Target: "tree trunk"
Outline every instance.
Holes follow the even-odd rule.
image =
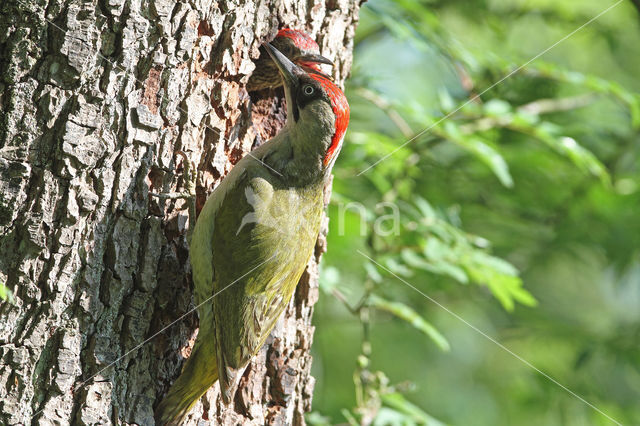
[[[0,280],[16,293],[15,305],[0,301],[0,424],[153,424],[153,409],[178,375],[197,332],[197,316],[193,310],[188,250],[185,239],[186,215],[181,201],[156,201],[148,193],[181,190],[181,164],[174,153],[181,149],[199,166],[198,205],[244,154],[274,135],[283,122],[285,112],[281,91],[248,95],[245,86],[262,42],[272,39],[279,27],[303,28],[318,40],[322,53],[335,60],[334,76],[342,83],[350,69],[352,44],[359,4],[354,0],[268,0],[248,2],[199,0],[184,1],[96,0],[3,0],[0,11]],[[191,412],[187,424],[206,418],[216,424],[301,424],[310,408],[314,382],[310,374],[311,316],[317,296],[317,263],[326,243],[321,233],[317,249],[291,303],[265,346],[248,368],[234,402],[229,408],[221,405],[216,384]]]

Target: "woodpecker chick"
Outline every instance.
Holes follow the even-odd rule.
[[[285,28],[280,30],[271,44],[293,62],[302,67],[320,71],[318,64],[326,64],[333,65],[332,61],[320,55],[318,44],[307,34],[301,31]],[[262,47],[260,56],[255,64],[256,67],[247,84],[247,90],[250,92],[264,89],[281,87],[282,81],[277,67],[264,48]]]
[[[219,379],[222,401],[227,405],[234,397],[240,379],[249,361],[261,348],[290,300],[314,250],[324,209],[324,189],[341,146],[349,119],[349,106],[342,90],[323,74],[301,68],[268,43],[266,49],[282,77],[287,105],[287,121],[282,130],[273,138],[239,161],[208,198],[197,220],[190,244],[190,255],[194,285],[194,296],[199,315],[200,327],[193,350],[180,375],[155,412],[158,424],[179,424],[197,400]]]

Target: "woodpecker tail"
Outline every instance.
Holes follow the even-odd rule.
[[[183,369],[182,373],[172,386],[167,395],[159,405],[154,413],[158,425],[180,425],[183,419],[200,397],[216,382],[218,375],[215,353],[214,339],[212,333],[204,333],[201,328],[194,348]]]

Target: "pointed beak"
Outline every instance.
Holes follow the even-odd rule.
[[[292,62],[283,54],[269,43],[265,43],[265,47],[270,56],[275,63],[279,70],[283,78],[285,86],[289,87],[293,87],[298,83],[298,79],[294,73],[294,70],[297,66]]]
[[[294,94],[299,83],[299,79],[295,72],[298,71],[299,73],[303,72],[300,68],[291,61],[284,55],[269,43],[265,43],[265,48],[276,65],[283,78],[288,113],[287,116],[287,120],[293,119],[294,122],[297,122],[299,118],[299,111]]]
[[[319,54],[311,53],[307,53],[300,56],[299,59],[300,60],[304,62],[316,63],[327,64],[333,66],[334,64],[331,60]]]

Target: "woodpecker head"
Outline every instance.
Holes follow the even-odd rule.
[[[295,64],[270,44],[266,44],[266,48],[282,76],[287,104],[287,125],[291,127],[295,141],[294,151],[299,150],[318,158],[320,167],[325,170],[331,168],[340,150],[349,120],[349,105],[343,92],[328,76],[313,70],[305,70]]]
[[[332,61],[320,54],[318,44],[307,34],[301,31],[285,28],[279,31],[271,44],[293,62],[304,68],[319,71],[319,64],[326,64],[333,65]],[[247,87],[248,91],[254,91],[269,88],[274,88],[279,87],[282,83],[276,66],[270,58],[263,52],[256,63],[256,68],[249,81]]]
[[[306,67],[319,71],[319,63],[333,65],[332,61],[320,55],[318,44],[307,34],[301,31],[284,28],[279,31],[271,44],[278,50],[299,66]]]

